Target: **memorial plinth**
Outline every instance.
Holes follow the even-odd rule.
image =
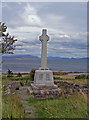
[[[34,84],[38,86],[53,86],[54,84],[53,78],[53,74],[51,70],[36,70],[34,80]]]
[[[47,35],[47,31],[48,30],[44,29],[42,30],[42,34],[39,38],[39,39],[42,43],[41,54],[41,66],[38,71],[37,69],[35,72],[34,82],[34,85],[39,86],[54,86],[53,73],[52,71],[47,68],[47,41],[49,40],[49,36]]]

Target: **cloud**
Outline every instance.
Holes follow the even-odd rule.
[[[13,35],[19,40],[15,43],[16,47],[16,50],[13,52],[16,54],[29,54],[34,55],[41,56],[41,43],[39,40],[39,35],[41,35],[42,29],[43,28],[47,28],[50,39],[47,44],[48,44],[48,56],[68,57],[86,57],[87,55],[87,35],[86,28],[85,23],[86,25],[86,20],[85,7],[86,7],[85,3],[81,3],[84,5],[82,5],[79,3],[74,4],[72,3],[66,3],[68,4],[62,3],[27,3],[23,2],[25,3],[7,3],[3,9],[3,19],[7,24],[8,28],[8,32],[12,35]],[[76,9],[75,11],[75,7],[76,5]]]
[[[85,33],[77,33],[72,35],[70,34],[71,35],[60,33],[60,32],[56,34],[56,30],[54,28],[54,32],[53,30],[49,31],[50,41],[48,43],[48,56],[52,55],[53,56],[58,56],[63,57],[61,56],[70,57],[83,57],[84,55],[87,56],[86,51],[87,53],[87,34]],[[18,45],[19,43],[20,47],[17,46],[16,49],[21,48],[19,49],[23,49],[25,50],[25,54],[29,54],[36,55],[40,56],[41,54],[40,55],[41,47],[40,49],[41,43],[38,38],[41,33],[41,32],[40,28],[36,27],[35,28],[33,27],[26,27],[28,26],[21,28],[20,27],[16,29],[17,35],[19,39],[18,43],[15,43]],[[18,51],[18,53],[22,54],[22,51]],[[34,49],[34,53],[33,51]],[[13,32],[14,34],[14,31]],[[83,50],[84,49],[86,50]],[[17,51],[16,52],[17,54]],[[40,52],[37,52],[38,51]]]
[[[42,24],[40,18],[37,14],[36,9],[32,7],[28,2],[27,4],[24,8],[23,15],[21,15],[22,19],[23,19],[25,24],[30,25],[35,25],[33,26],[40,25]]]
[[[54,14],[48,14],[49,13],[45,14],[42,19],[44,21],[44,26],[48,28],[49,27],[49,28],[54,28],[55,29],[56,28],[56,29],[59,28],[59,26],[61,26],[62,21],[64,20],[64,16],[60,16],[60,15],[59,16],[58,15],[54,15]],[[46,19],[45,18],[46,18]],[[45,20],[44,20],[45,19]]]

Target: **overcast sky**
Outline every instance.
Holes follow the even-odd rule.
[[[38,56],[40,57],[41,55],[41,43],[38,38],[39,35],[41,35],[41,32],[42,28],[46,28],[48,30],[48,34],[50,37],[50,39],[47,44],[48,46],[48,56],[63,57],[70,57],[68,58],[75,57],[86,57],[87,55],[87,3],[81,2],[80,3],[78,2],[53,2],[54,3],[49,2],[35,3],[37,2],[32,3],[26,2],[16,2],[10,3],[12,2],[4,3],[6,2],[2,3],[2,22],[5,22],[8,28],[8,32],[12,35],[13,35],[19,40],[14,44],[16,45],[16,49],[14,52],[14,54],[28,54]]]

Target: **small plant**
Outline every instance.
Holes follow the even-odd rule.
[[[12,77],[13,73],[12,71],[8,69],[7,76],[8,77]]]
[[[32,69],[30,73],[30,77],[32,81],[34,80],[35,70],[36,69]]]
[[[79,75],[74,78],[76,79],[89,79],[89,75]]]
[[[59,77],[54,76],[54,78],[53,76],[54,80],[63,80],[61,79],[63,78]]]
[[[22,75],[19,71],[19,73],[17,73],[17,77],[22,77]]]
[[[64,92],[62,92],[62,98],[64,101],[65,97]]]

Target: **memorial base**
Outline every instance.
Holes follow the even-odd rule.
[[[53,73],[51,70],[37,70],[35,71],[34,84],[36,86],[54,86]]]
[[[61,97],[62,93],[62,90],[57,87],[57,85],[51,86],[37,86],[32,83],[33,84],[29,84],[31,85],[29,90],[27,91],[31,94],[32,94],[34,99],[37,100],[48,99],[53,98],[57,98]]]

